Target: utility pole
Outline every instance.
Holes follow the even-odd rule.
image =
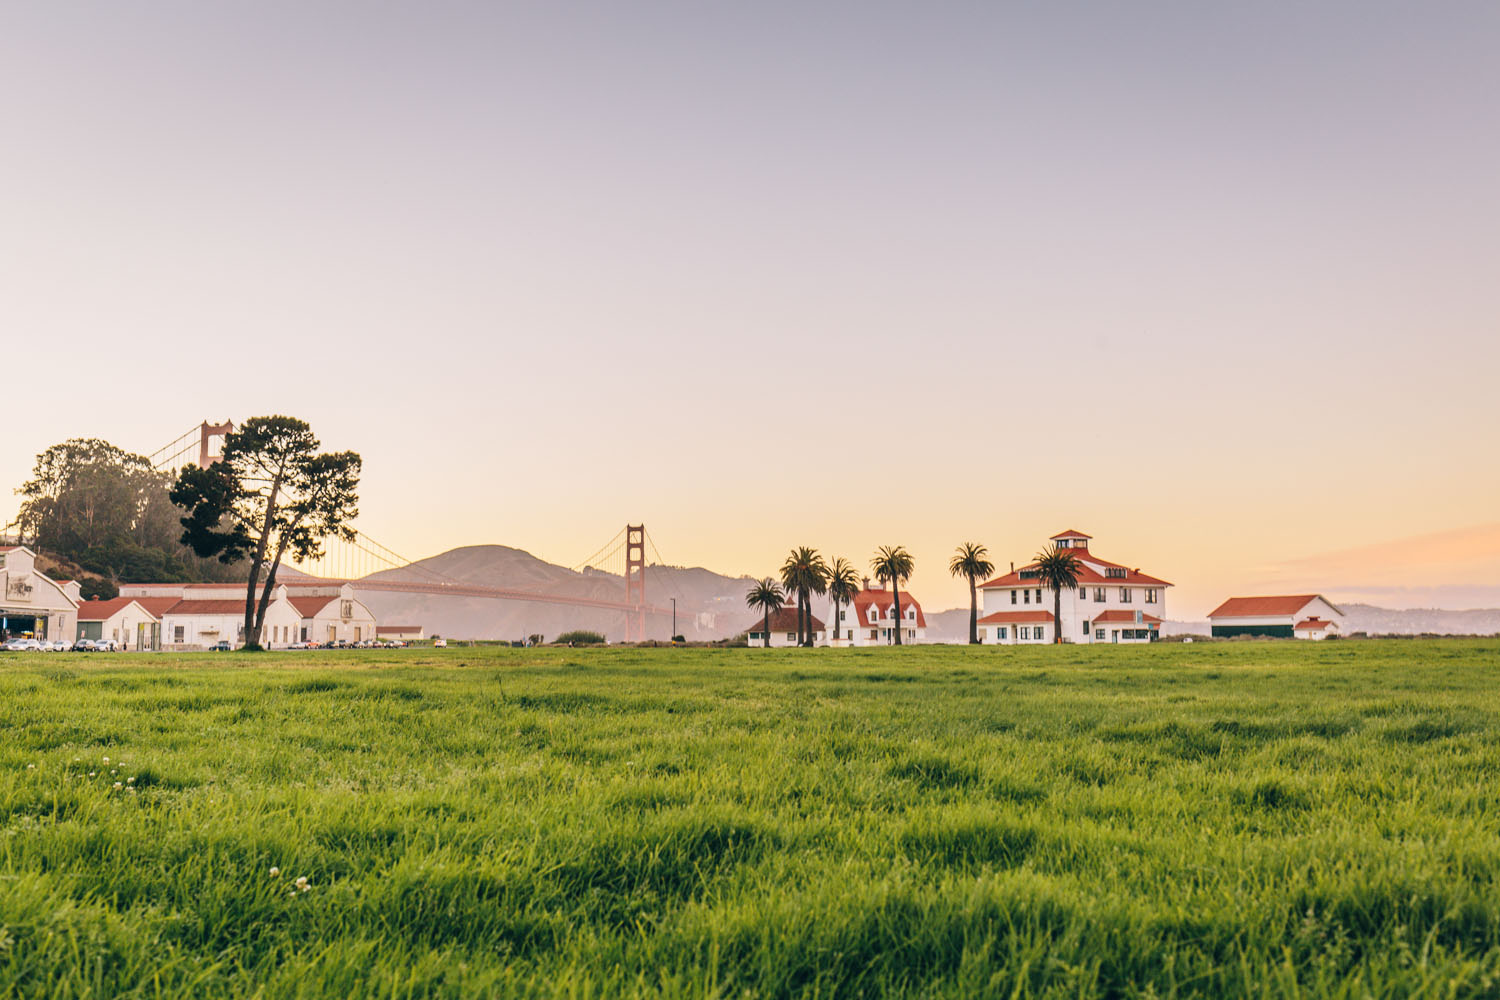
[[[672,609],[672,626],[671,639],[675,641],[677,634],[676,603],[676,597],[671,597]]]

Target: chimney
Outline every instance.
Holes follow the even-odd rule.
[[[1015,568],[1014,561],[1010,561],[1010,572],[1014,574]]]
[[[870,588],[870,579],[867,575],[862,578],[862,589],[868,591]]]

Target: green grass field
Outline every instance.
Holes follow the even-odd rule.
[[[629,996],[763,997],[1176,996],[1500,996],[1500,642],[1457,640],[853,651],[469,649],[143,657],[21,654],[0,658],[0,996],[68,997]]]

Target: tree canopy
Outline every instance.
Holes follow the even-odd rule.
[[[320,443],[307,423],[294,417],[279,416],[253,417],[225,437],[221,459],[205,470],[192,465],[183,469],[169,496],[184,511],[182,541],[199,555],[229,562],[249,560],[244,628],[247,647],[258,647],[265,614],[283,558],[316,559],[322,555],[326,538],[352,539],[355,533],[350,523],[358,515],[357,492],[362,459],[355,452],[319,453]],[[258,584],[262,591],[257,605],[255,592]]]

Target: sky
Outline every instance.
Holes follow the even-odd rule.
[[[413,559],[465,544],[506,543],[569,566],[630,522],[645,522],[666,561],[760,576],[801,543],[864,564],[878,545],[904,544],[917,559],[911,590],[932,610],[968,601],[945,567],[958,542],[981,541],[999,566],[1025,561],[1059,530],[1088,531],[1099,554],[1172,581],[1169,616],[1199,618],[1225,597],[1279,588],[1405,607],[1500,604],[1500,470],[1495,395],[1500,309],[1500,6],[1491,1],[1268,3],[413,3],[144,1],[0,6],[0,346],[7,356],[0,470],[18,487],[39,451],[71,436],[96,436],[147,454],[203,421],[285,412],[309,420],[328,448],[357,450],[365,459],[360,528]]]

